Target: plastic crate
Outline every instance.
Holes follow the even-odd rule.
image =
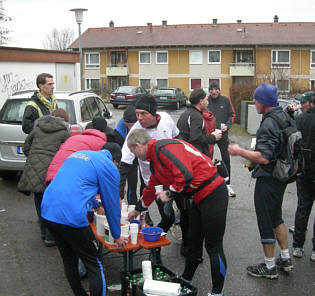
[[[121,295],[124,296],[146,296],[143,292],[143,287],[137,284],[131,284],[131,288],[130,286],[128,292],[128,286],[130,285],[125,278],[127,275],[130,279],[133,275],[139,275],[143,272],[141,268],[126,272],[122,272],[121,275]],[[167,276],[166,281],[177,283],[181,283],[181,287],[188,289],[187,293],[182,293],[179,295],[184,296],[190,296],[197,295],[197,288],[187,282],[182,280],[180,277],[170,270],[164,266],[162,265],[154,265],[152,268],[152,272],[154,273],[157,267],[158,268]],[[153,274],[153,279],[155,279],[155,275]]]

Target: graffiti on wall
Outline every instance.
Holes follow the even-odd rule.
[[[34,87],[34,83],[33,81],[29,81],[25,78],[21,78],[19,75],[12,72],[7,72],[9,73],[0,74],[0,95],[5,95],[9,96],[16,92],[24,90],[33,89]]]

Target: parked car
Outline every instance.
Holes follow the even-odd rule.
[[[181,105],[185,107],[188,99],[185,93],[179,88],[160,88],[155,91],[154,91],[153,95],[158,105],[165,106],[174,106],[177,110],[179,109]]]
[[[0,112],[0,176],[4,178],[9,178],[16,174],[17,171],[23,170],[26,158],[23,152],[23,144],[27,135],[22,130],[22,122],[24,110],[34,91],[23,91],[14,94],[7,99]],[[73,134],[80,133],[88,123],[92,121],[93,117],[105,117],[109,126],[114,128],[115,124],[112,118],[112,114],[108,109],[102,99],[97,95],[90,91],[80,91],[78,92],[55,92],[55,96],[57,100],[59,108],[65,109],[69,116],[69,121]]]
[[[299,113],[303,112],[301,110],[301,104],[298,100],[290,98],[279,98],[278,101],[279,106],[284,110],[286,110],[288,106],[289,106],[295,103],[296,105],[296,107],[294,113],[294,117],[296,117]]]
[[[115,91],[110,94],[110,102],[113,106],[114,108],[118,108],[119,105],[134,105],[136,101],[141,95],[149,93],[143,87],[139,86],[119,86]]]

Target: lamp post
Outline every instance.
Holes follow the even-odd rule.
[[[79,8],[69,10],[75,12],[75,16],[77,24],[78,24],[79,38],[79,44],[80,62],[80,78],[81,90],[83,90],[83,82],[82,65],[82,55],[81,38],[81,25],[83,21],[83,12],[88,10],[89,9]]]

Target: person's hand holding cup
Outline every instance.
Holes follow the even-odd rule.
[[[221,123],[220,128],[221,126],[221,131],[223,132],[227,131],[227,125],[225,123]]]
[[[219,129],[215,129],[215,131],[210,134],[214,135],[216,137],[216,141],[219,141],[221,139],[222,135],[222,131]]]

